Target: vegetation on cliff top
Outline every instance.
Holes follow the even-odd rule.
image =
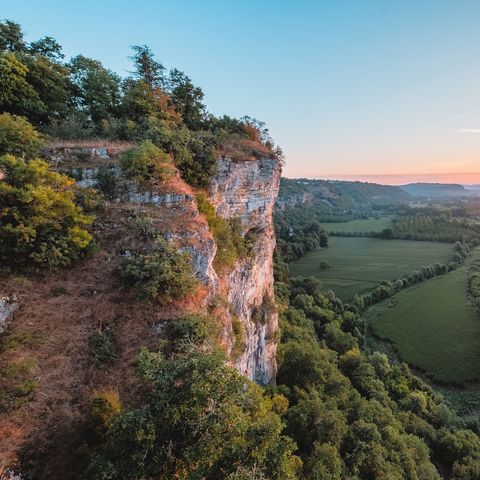
[[[124,79],[103,66],[101,62],[81,55],[65,61],[61,46],[50,36],[27,44],[19,24],[7,20],[0,23],[0,111],[25,117],[43,132],[54,138],[73,139],[97,138],[139,142],[148,139],[171,156],[187,182],[195,186],[207,186],[210,178],[215,172],[217,154],[224,154],[240,160],[255,158],[267,155],[281,157],[281,151],[273,143],[264,124],[247,116],[239,120],[228,117],[218,118],[208,112],[203,102],[203,90],[194,85],[189,77],[175,68],[169,70],[155,58],[148,46],[134,46],[132,55],[133,73]]]

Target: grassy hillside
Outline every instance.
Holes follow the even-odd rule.
[[[386,240],[371,238],[331,238],[329,248],[310,252],[300,259],[290,264],[290,276],[314,276],[321,279],[324,289],[332,289],[342,300],[349,300],[357,293],[373,287],[383,280],[391,280],[404,276],[424,265],[438,262],[443,263],[448,261],[452,253],[452,245],[433,242],[420,242],[396,240]],[[330,267],[322,270],[320,262],[327,261]]]

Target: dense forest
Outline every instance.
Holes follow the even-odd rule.
[[[93,390],[88,408],[72,425],[55,425],[42,441],[32,438],[0,478],[12,479],[18,468],[25,480],[55,478],[54,465],[63,465],[62,477],[101,480],[151,479],[208,480],[432,479],[473,480],[480,478],[480,427],[477,421],[458,417],[428,385],[412,374],[405,364],[391,364],[383,354],[364,351],[365,323],[355,308],[347,307],[331,293],[323,293],[317,279],[289,279],[286,264],[309,250],[328,246],[328,238],[311,209],[301,214],[282,213],[277,223],[278,247],[276,251],[276,303],[263,306],[280,313],[277,385],[259,386],[228,365],[217,320],[210,314],[193,314],[171,319],[165,329],[165,338],[153,349],[142,346],[136,350],[131,395],[126,402],[114,388]],[[202,91],[183,73],[175,69],[167,71],[147,46],[132,47],[133,75],[123,79],[96,60],[80,56],[65,61],[60,45],[51,36],[27,43],[18,24],[7,20],[0,24],[0,252],[1,275],[22,282],[21,273],[55,272],[67,269],[93,254],[99,246],[92,226],[108,199],[108,177],[96,188],[79,190],[71,177],[58,172],[39,154],[47,139],[80,140],[96,138],[134,143],[120,160],[122,176],[138,183],[167,181],[176,167],[185,181],[195,188],[206,188],[215,170],[215,158],[223,154],[246,160],[267,155],[280,159],[281,155],[263,124],[251,118],[218,118],[206,112]],[[184,300],[196,285],[188,255],[175,249],[146,217],[129,218],[128,233],[137,248],[125,255],[115,274],[119,285],[133,290],[135,297],[127,297],[150,312],[152,299]],[[219,217],[203,191],[197,190],[196,205],[206,220],[221,254],[214,259],[220,269],[231,267],[238,258],[249,258],[250,239],[239,236],[237,225]],[[0,413],[9,414],[35,396],[34,365],[26,359],[4,366],[0,373]],[[103,326],[90,339],[88,357],[94,361],[85,375],[94,375],[114,362],[118,354],[113,330]],[[9,335],[8,331],[0,336],[1,352],[41,340]],[[413,236],[417,224],[406,221],[394,227]],[[67,295],[65,287],[58,285],[49,297]],[[471,290],[477,296],[478,279],[472,277]],[[241,342],[240,328],[235,334]]]

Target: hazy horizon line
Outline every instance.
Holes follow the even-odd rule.
[[[431,173],[421,174],[335,174],[300,176],[296,177],[290,176],[286,178],[302,178],[335,181],[355,181],[384,184],[387,185],[401,185],[411,183],[441,183],[450,184],[473,185],[480,184],[480,173],[468,172],[460,172],[458,173],[453,173],[435,174]]]

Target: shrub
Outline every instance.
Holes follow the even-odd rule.
[[[217,250],[214,262],[214,267],[220,271],[226,268],[231,268],[239,258],[244,258],[251,250],[251,246],[249,240],[242,237],[242,224],[239,218],[228,220],[217,215],[215,208],[208,199],[206,194],[202,192],[197,195],[197,203],[199,212],[204,215],[217,245]]]
[[[9,410],[9,409],[18,407],[29,400],[38,383],[36,379],[33,377],[32,372],[36,366],[35,360],[29,358],[22,359],[11,363],[0,370],[0,412]]]
[[[0,114],[0,155],[10,154],[32,158],[38,153],[44,144],[44,139],[24,117],[12,115],[8,113]]]
[[[108,327],[103,330],[97,330],[90,336],[89,345],[90,354],[98,368],[113,363],[117,356],[117,349],[115,344],[115,340],[113,332],[111,328]]]
[[[175,175],[175,171],[171,157],[151,142],[147,140],[135,148],[126,152],[120,159],[120,163],[123,171],[126,177],[134,180],[141,184],[147,182],[153,182],[158,181],[163,182],[169,180]]]
[[[68,265],[89,251],[92,245],[92,237],[84,227],[92,222],[93,218],[83,214],[82,210],[74,203],[73,180],[61,174],[52,171],[47,163],[40,160],[25,161],[11,155],[0,157],[0,171],[5,173],[5,180],[0,183],[0,260],[5,264],[13,264],[18,267],[32,264],[43,267],[55,268]]]
[[[193,276],[192,264],[188,254],[179,252],[165,240],[161,237],[156,240],[153,252],[125,258],[120,266],[119,273],[125,285],[136,289],[139,297],[143,299],[152,300],[160,294],[171,299],[182,299],[193,290],[197,283]]]
[[[255,384],[225,364],[225,358],[219,353],[188,352],[167,358],[155,353],[142,350],[143,376],[152,387],[151,394],[140,396],[137,407],[121,412],[106,433],[104,441],[92,451],[91,461],[85,477],[93,480],[147,478],[170,479],[272,479],[293,480],[300,465],[299,458],[293,455],[294,443],[282,434],[283,424],[277,410],[285,409],[286,402],[278,395],[271,399]]]
[[[213,346],[218,343],[220,334],[220,326],[218,321],[214,318],[207,315],[190,314],[182,317],[178,317],[171,321],[169,325],[171,337],[176,348],[186,347],[193,344],[199,345],[203,344]]]
[[[103,390],[94,390],[91,400],[90,414],[92,425],[97,434],[103,435],[113,424],[115,420],[122,411],[122,405],[117,391],[109,389]]]
[[[98,190],[94,188],[78,188],[75,194],[76,201],[81,207],[84,212],[88,213],[92,213],[100,211],[105,207],[105,199],[102,193]]]
[[[234,343],[232,348],[231,355],[235,358],[239,357],[243,353],[245,349],[245,332],[244,327],[238,316],[232,314],[232,330],[234,337]]]
[[[139,237],[144,240],[151,240],[155,238],[158,234],[158,232],[154,225],[153,220],[151,217],[142,216],[135,219],[134,224]]]
[[[330,268],[330,265],[328,261],[324,260],[321,260],[319,264],[319,269],[323,271],[324,270],[326,270]]]
[[[105,197],[111,200],[116,198],[118,189],[117,180],[114,168],[108,166],[102,165],[98,170],[96,177],[97,184],[96,185],[99,190],[105,195]]]

